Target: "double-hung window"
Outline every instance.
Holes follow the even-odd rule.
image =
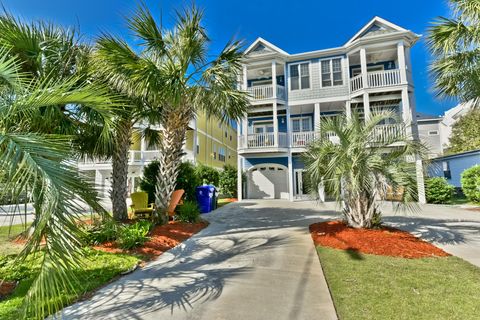
[[[309,62],[305,62],[307,63],[302,63],[298,64],[290,65],[290,90],[309,89],[310,87],[310,69]]]
[[[292,131],[295,132],[305,132],[312,131],[311,121],[311,117],[301,117],[299,118],[293,118],[292,121]]]
[[[336,59],[321,60],[321,75],[322,87],[327,87],[334,86],[343,85],[343,80],[342,65],[341,58],[334,58]]]

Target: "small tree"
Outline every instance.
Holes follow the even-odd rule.
[[[148,199],[149,203],[153,203],[155,200],[155,188],[157,176],[159,168],[159,164],[160,165],[158,161],[152,161],[151,163],[144,167],[143,174],[143,176],[140,182],[140,189],[143,191],[148,193]]]
[[[452,130],[452,135],[450,139],[450,145],[449,152],[456,153],[468,151],[478,149],[480,149],[480,110],[474,109],[469,112],[463,116],[453,125]]]
[[[220,174],[218,170],[212,167],[201,164],[199,164],[196,169],[197,175],[200,180],[201,183],[211,184],[215,186],[219,186],[219,184]]]
[[[224,169],[220,174],[219,185],[222,193],[230,197],[237,197],[237,169],[234,167],[230,165],[226,165],[225,164]]]
[[[480,203],[480,165],[477,165],[465,170],[462,174],[461,177],[462,190],[468,200],[473,202]]]
[[[426,180],[426,199],[428,203],[441,204],[446,204],[451,202],[454,192],[454,186],[450,185],[445,178],[441,177],[434,177]]]

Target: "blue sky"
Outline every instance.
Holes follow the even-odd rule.
[[[216,53],[233,36],[243,39],[249,44],[260,36],[290,53],[295,53],[332,47],[342,45],[376,14],[416,33],[425,35],[429,25],[438,15],[449,16],[449,9],[446,0],[407,0],[399,1],[377,0],[348,0],[338,1],[316,0],[307,1],[265,0],[246,0],[240,1],[218,0],[197,0],[196,4],[205,9],[205,25],[213,42],[211,50]],[[6,9],[25,19],[44,19],[67,26],[79,26],[81,32],[87,39],[92,39],[102,30],[129,37],[124,24],[124,17],[135,8],[136,2],[132,0],[82,0],[76,1],[54,0],[1,0]],[[432,90],[432,86],[427,69],[431,58],[422,38],[412,50],[412,60],[416,94],[417,110],[434,114],[440,114],[456,104],[453,100],[438,100]],[[181,1],[159,1],[143,0],[159,18],[161,12],[163,24],[168,27],[172,22],[174,9],[191,2]]]

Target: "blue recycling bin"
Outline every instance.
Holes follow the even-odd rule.
[[[210,212],[214,209],[213,206],[213,202],[215,198],[215,187],[212,185],[201,185],[203,186],[198,186],[196,189],[196,197],[199,208],[201,213],[206,213]]]

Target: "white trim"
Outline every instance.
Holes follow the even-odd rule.
[[[307,60],[305,61],[297,62],[289,64],[288,65],[288,91],[291,92],[293,91],[298,92],[304,92],[308,90],[312,90],[312,62],[311,60]],[[301,73],[301,69],[302,68],[298,67],[299,88],[294,90],[291,89],[291,83],[292,85],[290,68],[293,66],[299,66],[303,64],[308,64],[309,76],[309,88],[301,88],[301,80],[302,76]]]
[[[407,32],[410,30],[407,30],[382,18],[376,16],[373,18],[356,33],[353,37],[349,39],[345,45],[346,46],[350,45],[353,42],[364,32],[374,24],[377,22],[393,29],[396,31],[403,32]]]
[[[338,57],[320,58],[318,61],[319,70],[320,82],[320,88],[328,88],[344,86],[346,83],[344,68],[344,59],[343,55]],[[333,75],[333,60],[337,60],[340,59],[340,64],[342,79],[342,84],[334,84]],[[322,61],[329,61],[330,75],[331,86],[323,86],[323,78],[322,65]]]
[[[350,100],[349,94],[344,96],[338,96],[323,98],[317,98],[311,99],[299,100],[289,101],[288,103],[289,107],[291,106],[302,105],[318,103],[339,102]]]
[[[261,43],[267,47],[269,47],[278,53],[279,53],[283,55],[289,55],[287,52],[274,45],[266,40],[260,37],[258,37],[245,51],[245,55],[249,53],[255,48],[257,44]]]

